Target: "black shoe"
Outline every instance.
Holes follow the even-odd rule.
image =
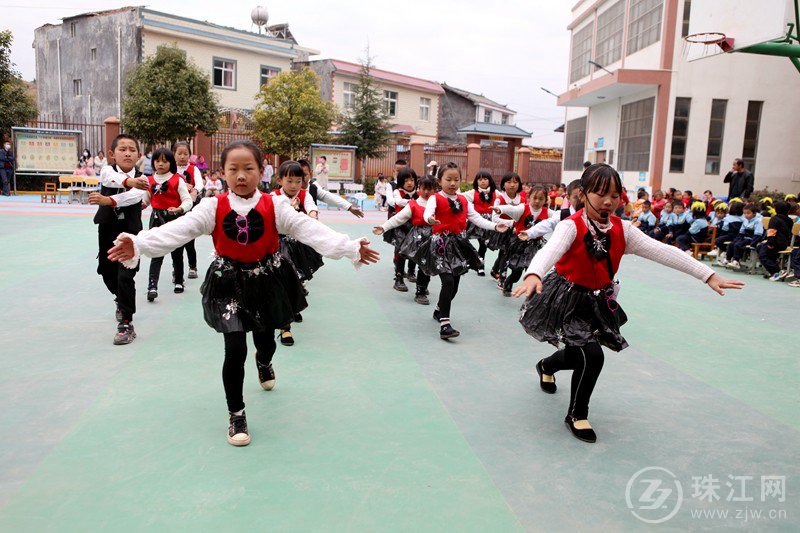
[[[434,310],[433,315],[433,319],[437,321],[439,321],[441,317],[440,316],[440,311],[438,308]]]
[[[188,271],[187,279],[197,279],[198,277],[197,271],[196,267],[190,267]]]
[[[430,302],[426,295],[421,291],[417,291],[417,292],[414,299],[415,302],[422,305],[428,305],[431,303]]]
[[[498,272],[493,269],[490,272],[490,276],[494,279],[498,279],[500,276],[499,272]]]
[[[280,341],[282,345],[287,346],[291,346],[295,343],[291,331],[287,330],[280,330]]]
[[[540,382],[540,386],[543,391],[549,394],[554,394],[557,390],[557,386],[555,382],[555,377],[552,375],[554,382],[545,382],[543,379],[544,370],[543,372],[542,359],[536,365],[536,370],[539,375]]]
[[[262,365],[257,362],[257,368],[259,380],[261,387],[265,390],[269,391],[274,389],[276,381],[276,376],[272,364],[266,365]]]
[[[460,332],[456,330],[448,323],[440,327],[440,339],[448,339],[458,337],[460,334]]]
[[[502,290],[502,295],[505,297],[510,297],[512,296],[512,292],[510,290],[506,290],[504,287]]]
[[[229,414],[229,425],[227,439],[229,443],[235,446],[247,446],[250,442],[250,438],[247,426],[246,416],[244,412],[240,415]]]
[[[576,420],[570,416],[565,417],[565,424],[574,436],[578,439],[585,442],[592,443],[597,441],[596,434],[593,429],[579,429],[575,428],[574,423]]]
[[[482,277],[483,277],[486,275],[484,269],[483,270],[482,268],[477,270],[477,276]]]
[[[136,334],[133,325],[128,321],[121,321],[118,325],[118,330],[115,336],[113,343],[115,345],[123,345],[131,343],[136,337]]]
[[[149,302],[153,302],[158,297],[158,293],[156,289],[148,289],[147,296],[147,301]]]
[[[408,280],[408,281],[412,283],[416,283],[417,279],[415,273],[410,273],[406,276]]]
[[[296,313],[294,316],[294,322],[299,323],[303,322],[303,318],[301,314],[300,313]]]
[[[397,274],[395,278],[395,282],[393,288],[398,291],[401,292],[408,292],[408,288],[405,284],[403,280],[403,275],[401,274]]]
[[[184,285],[179,283],[174,285],[174,293],[178,294],[184,292]]]

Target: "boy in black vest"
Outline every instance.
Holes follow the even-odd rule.
[[[108,261],[108,250],[114,246],[114,242],[121,232],[136,234],[142,230],[142,213],[141,202],[127,207],[99,206],[93,222],[98,225],[99,252],[97,273],[101,275],[107,288],[115,297],[117,308],[115,317],[119,325],[114,340],[115,345],[129,344],[136,336],[132,323],[132,319],[135,312],[135,275],[138,270],[125,268],[118,262]],[[112,141],[111,148],[115,164],[103,167],[100,174],[100,195],[111,196],[132,188],[148,189],[147,179],[134,167],[140,156],[138,144],[135,138],[127,134],[120,134]],[[90,198],[90,203],[97,203],[95,198]]]

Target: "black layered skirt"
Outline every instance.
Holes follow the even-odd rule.
[[[201,290],[204,319],[209,326],[221,333],[257,331],[271,331],[291,323],[295,315],[307,307],[301,284],[291,264],[283,259],[280,254],[268,256],[256,263],[242,263],[223,257],[216,257],[208,268]]]
[[[522,240],[515,235],[507,246],[505,259],[507,267],[511,269],[527,269],[536,253],[542,248],[542,238]]]
[[[413,227],[410,221],[402,225],[387,231],[383,232],[383,240],[387,243],[392,245],[398,248],[402,244],[406,237],[406,236]]]
[[[472,222],[468,220],[467,223],[467,239],[475,239],[486,242],[491,236],[495,231],[482,228],[476,225]],[[491,222],[492,220],[492,215],[490,213],[479,215],[484,219]]]
[[[502,233],[495,231],[486,232],[489,234],[486,240],[486,244],[489,249],[494,251],[499,250],[506,250],[512,239],[513,235],[513,227]],[[508,222],[509,226],[513,225],[513,221],[503,221],[504,223]]]
[[[150,218],[149,224],[149,228],[159,227],[182,216],[182,214],[174,214],[170,213],[166,210],[157,209],[153,209]]]
[[[284,261],[288,262],[294,269],[298,278],[303,282],[313,279],[313,274],[324,264],[322,256],[311,247],[288,236],[284,235],[280,235],[279,240],[279,253]]]
[[[477,269],[481,267],[481,261],[477,252],[466,237],[466,232],[457,235],[451,233],[433,234],[421,243],[413,259],[420,269],[430,276],[437,276],[444,273],[459,276],[464,274],[471,269]]]
[[[427,225],[421,226],[412,226],[401,243],[398,249],[398,253],[403,256],[413,260],[425,242],[430,239],[432,232],[431,226]]]
[[[544,277],[541,295],[535,293],[523,303],[520,314],[520,323],[528,334],[541,342],[547,342],[557,347],[562,343],[572,346],[582,346],[596,342],[614,351],[619,351],[627,347],[628,343],[620,333],[620,327],[627,322],[627,316],[615,300],[609,300],[605,290],[593,291],[572,283],[562,276],[553,271]]]

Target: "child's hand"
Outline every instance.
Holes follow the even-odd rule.
[[[382,226],[375,226],[373,229],[373,234],[378,235],[382,235],[384,232],[384,228],[383,230]]]
[[[134,249],[133,242],[130,237],[121,236],[116,239],[120,242],[108,251],[108,258],[112,261],[123,261],[130,260],[134,255]]]
[[[522,283],[519,285],[512,291],[512,295],[517,298],[524,295],[527,298],[531,296],[535,290],[536,294],[541,294],[542,290],[542,281],[537,275],[533,274],[525,277]]]
[[[351,206],[348,210],[355,216],[358,218],[362,218],[365,216],[362,210],[357,207],[353,206]]]
[[[375,250],[368,247],[369,241],[361,241],[360,246],[359,252],[360,258],[360,263],[364,264],[375,263],[379,260],[379,253]]]
[[[149,184],[147,178],[143,177],[137,178],[127,178],[125,181],[125,186],[142,190],[149,190]]]
[[[500,208],[496,206],[493,206],[489,209],[496,214],[500,214],[501,212]]]
[[[502,223],[498,223],[495,227],[495,231],[502,233],[508,230],[509,228],[508,224]]]
[[[671,233],[670,233],[665,237],[669,238],[673,238],[673,234]]]
[[[441,223],[441,222],[437,220],[432,216],[429,218],[428,218],[426,222],[430,225],[437,225]]]
[[[310,217],[316,220],[318,220],[318,211],[311,211],[309,214]]]
[[[100,205],[109,206],[113,205],[113,201],[109,197],[103,196],[101,193],[95,192],[90,193],[88,198],[89,204],[96,205]]]
[[[166,210],[171,214],[180,214],[183,212],[181,208],[179,207],[170,207]]]
[[[522,232],[517,235],[517,237],[522,241],[526,241],[530,238],[527,232]]]
[[[723,289],[734,289],[738,290],[743,288],[746,284],[742,281],[722,278],[716,274],[714,274],[706,282],[714,291],[724,296],[724,292]]]

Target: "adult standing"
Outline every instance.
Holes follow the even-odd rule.
[[[141,162],[142,164],[140,170],[145,176],[149,176],[153,175],[152,156],[152,150],[148,150],[146,154],[142,156]]]
[[[744,162],[741,158],[736,158],[733,163],[732,170],[727,173],[724,179],[724,183],[729,183],[728,201],[733,198],[738,197],[745,200],[749,198],[754,189],[754,176],[750,171],[746,170]]]
[[[95,174],[99,176],[100,172],[103,167],[108,165],[108,162],[103,151],[101,149],[94,158],[94,168]]]
[[[262,176],[262,180],[263,191],[266,192],[270,191],[271,181],[274,174],[274,168],[270,163],[269,159],[265,158],[264,161],[264,171]]]
[[[319,156],[316,165],[314,174],[317,180],[317,187],[327,188],[328,184],[328,178],[329,168],[326,156]]]
[[[14,173],[14,156],[10,142],[6,141],[1,151],[0,149],[0,179],[2,182],[2,194],[5,196],[11,196],[10,188]]]

